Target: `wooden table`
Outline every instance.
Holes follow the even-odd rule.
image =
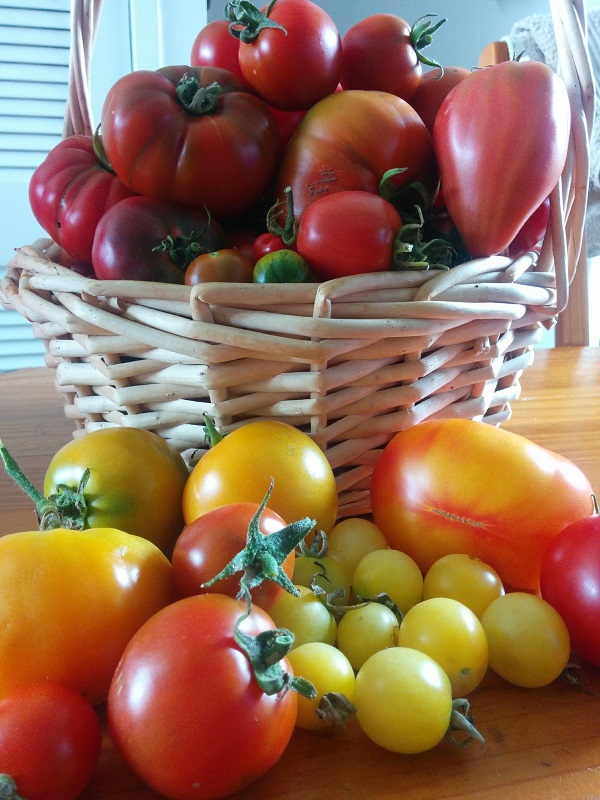
[[[581,665],[587,692],[560,681],[539,690],[516,689],[490,674],[471,697],[473,714],[487,744],[456,751],[447,741],[428,753],[409,757],[390,754],[367,741],[354,723],[341,731],[318,733],[296,732],[283,758],[267,775],[237,796],[246,800],[360,800],[460,800],[598,800],[600,796],[600,671]],[[535,362],[522,377],[522,396],[514,405],[513,417],[507,427],[572,459],[585,471],[596,491],[600,486],[600,348],[561,348],[538,351]],[[0,375],[0,436],[38,487],[51,455],[71,437],[72,424],[64,418],[61,403],[53,388],[53,373],[41,367]],[[81,800],[158,800],[123,763],[105,733],[102,756],[96,775]],[[27,499],[5,476],[0,479],[0,534],[31,528],[35,521]]]

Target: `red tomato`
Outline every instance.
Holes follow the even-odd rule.
[[[169,66],[154,71],[138,70],[123,76],[110,89],[105,100],[101,117],[104,146],[115,172],[127,186],[141,194],[197,208],[206,208],[218,219],[240,215],[252,208],[268,187],[279,157],[279,136],[277,126],[267,106],[229,71],[211,67]]]
[[[564,621],[568,629],[573,650],[581,656],[600,668],[600,516],[596,514],[574,522],[564,528],[549,544],[542,559],[540,577],[540,589],[542,597],[554,607]]]
[[[93,239],[96,227],[104,213],[116,203],[134,193],[96,155],[93,136],[75,135],[62,141],[52,149],[46,158],[33,173],[29,186],[29,200],[33,214],[46,233],[74,259],[85,264],[91,264]]]
[[[297,710],[297,694],[293,691],[266,694],[259,686],[248,658],[234,639],[234,626],[246,612],[246,604],[221,594],[203,594],[177,601],[149,620],[131,640],[116,671],[108,698],[108,724],[114,743],[132,769],[153,789],[161,795],[179,800],[203,800],[227,796],[256,780],[278,760],[288,743],[294,728]],[[274,628],[272,621],[259,607],[254,607],[250,616],[241,623],[241,632],[254,636]],[[290,672],[289,662],[285,658],[280,662],[284,670]]]
[[[282,150],[286,147],[295,131],[306,113],[305,109],[293,111],[287,111],[274,108],[271,107],[271,111],[277,124],[279,131]]]
[[[261,258],[269,253],[285,249],[294,249],[285,244],[281,236],[273,233],[266,232],[257,237],[253,245],[253,256],[255,263]]]
[[[241,82],[246,83],[240,68],[238,55],[239,51],[239,40],[230,33],[228,20],[223,19],[210,22],[201,29],[197,35],[192,46],[190,57],[190,66],[210,66],[225,69],[233,73]]]
[[[217,281],[228,282],[252,282],[253,272],[253,264],[241,251],[231,248],[225,248],[221,250],[202,254],[193,259],[185,271],[184,284],[192,286],[197,284]]]
[[[395,14],[379,13],[363,18],[346,32],[342,40],[343,66],[340,82],[344,89],[357,89],[385,91],[410,101],[419,83],[422,73],[421,60],[432,63],[421,55],[420,50],[431,42],[431,33],[442,23],[432,27],[424,16],[412,28],[405,20]]]
[[[312,272],[321,280],[371,272],[388,270],[392,263],[392,245],[402,223],[399,213],[390,202],[377,194],[361,191],[342,191],[320,197],[306,209],[299,223],[296,244],[297,252],[304,258]]]
[[[76,691],[60,684],[46,681],[24,684],[0,699],[0,797],[18,797],[1,791],[8,775],[16,784],[18,795],[31,800],[75,800],[82,792],[90,780],[97,766],[101,748],[101,730],[99,720],[91,705]]]
[[[335,91],[339,81],[342,64],[341,37],[331,17],[321,8],[310,0],[276,0],[260,12],[250,3],[233,0],[227,4],[234,32],[240,36],[239,62],[242,73],[247,81],[271,107],[291,111],[308,109],[320,99]],[[256,11],[253,19],[249,19],[248,6]],[[271,25],[262,27],[264,15]]]
[[[568,94],[564,82],[544,63],[533,61],[506,61],[471,73],[452,90],[443,102],[435,120],[433,138],[447,208],[469,252],[475,257],[484,257],[505,251],[528,219],[555,187],[564,167],[570,134],[570,110]]]
[[[224,505],[206,513],[188,525],[179,536],[174,549],[172,559],[173,573],[176,589],[181,597],[208,592],[218,593],[236,597],[240,588],[240,572],[219,581],[212,586],[203,588],[202,584],[213,579],[245,546],[250,522],[259,507],[256,503],[241,502]],[[273,604],[286,591],[272,580],[266,580],[251,592],[253,603],[268,611]],[[258,528],[264,536],[280,530],[287,525],[282,518],[267,507],[263,510]],[[291,579],[293,574],[295,555],[293,550],[282,564],[285,573]]]
[[[413,558],[424,573],[439,558],[450,553],[464,553],[478,558],[493,567],[507,586],[534,592],[538,587],[542,555],[551,541],[566,525],[592,513],[592,489],[585,475],[570,461],[537,445],[521,436],[482,422],[462,419],[443,419],[424,422],[398,433],[385,448],[374,466],[371,487],[371,501],[374,520],[392,548],[401,550]]]
[[[241,253],[253,264],[255,263],[253,252],[254,243],[258,235],[258,232],[239,228],[228,230],[226,234],[226,247],[237,250]]]
[[[299,125],[283,156],[276,181],[276,193],[284,208],[285,188],[291,186],[296,219],[300,219],[308,205],[322,195],[352,189],[378,193],[380,180],[387,170],[406,167],[406,171],[394,178],[394,183],[398,188],[414,180],[422,181],[430,190],[437,186],[437,168],[434,160],[431,137],[422,120],[407,102],[394,95],[382,92],[349,90],[333,93],[312,107]]]
[[[539,244],[544,236],[548,225],[550,210],[550,199],[546,198],[527,220],[511,243],[508,248],[508,254],[510,258],[515,258],[531,250]]]
[[[443,73],[438,69],[433,69],[423,74],[409,102],[422,119],[430,133],[433,133],[435,118],[442,103],[449,92],[466,77],[471,74],[471,71],[463,67],[448,66],[443,68]]]

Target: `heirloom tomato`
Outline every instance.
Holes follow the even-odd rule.
[[[98,716],[87,700],[74,690],[47,680],[18,687],[0,700],[0,797],[16,800],[22,797],[32,800],[77,800],[95,772],[101,750],[101,729]],[[10,779],[15,783],[16,793],[6,792]]]
[[[155,70],[138,70],[121,77],[108,92],[103,106],[101,120],[103,140],[107,155],[116,173],[127,186],[140,194],[197,208],[206,208],[219,220],[240,215],[252,208],[268,187],[279,159],[279,136],[277,126],[266,104],[252,93],[229,71],[213,67],[168,66]]]
[[[444,100],[437,114],[433,131],[434,146],[440,171],[446,207],[460,234],[468,251],[475,257],[483,257],[502,252],[513,240],[528,219],[555,187],[564,167],[570,135],[570,107],[566,85],[549,66],[538,61],[507,61],[472,72],[459,83]]]
[[[98,278],[108,280],[119,279],[142,280],[183,284],[187,267],[196,256],[217,249],[223,245],[225,237],[220,225],[202,209],[194,209],[143,196],[135,196],[122,201],[111,208],[102,218],[97,226],[92,253],[94,270]]]
[[[65,491],[76,492],[87,468],[89,477],[83,489],[84,505],[81,522],[82,528],[114,527],[149,540],[169,555],[184,524],[181,508],[181,499],[189,473],[187,466],[179,452],[158,435],[142,429],[121,427],[109,427],[93,431],[69,441],[51,459],[44,478],[44,494],[48,496],[59,492],[65,506]]]
[[[437,187],[438,177],[430,135],[422,120],[407,102],[396,96],[385,92],[349,90],[334,93],[320,101],[307,112],[285,150],[276,179],[276,193],[283,206],[287,187],[291,187],[295,217],[299,221],[310,203],[326,194],[348,190],[362,190],[378,194],[381,179],[388,170],[396,169],[401,170],[392,180],[396,187],[401,187],[412,181],[421,181],[431,192]]]
[[[326,532],[333,528],[337,513],[337,489],[333,471],[320,447],[305,433],[286,423],[274,420],[257,420],[242,425],[230,431],[201,457],[190,474],[183,493],[183,511],[186,525],[214,508],[233,502],[246,502],[261,503],[273,479],[274,484],[268,507],[279,514],[288,525],[308,516],[316,521],[317,528]]]
[[[256,263],[253,270],[253,282],[258,283],[304,283],[312,281],[309,267],[305,259],[296,251],[285,247],[276,249],[262,256]]]
[[[114,173],[98,149],[100,140],[87,135],[73,135],[63,140],[52,149],[46,158],[35,170],[29,183],[29,200],[33,214],[46,233],[74,259],[91,265],[93,240],[96,227],[104,213],[116,203],[134,193]]]
[[[573,462],[536,444],[522,436],[485,423],[468,419],[443,419],[426,421],[398,433],[383,450],[374,467],[371,485],[371,500],[374,520],[391,546],[402,550],[413,558],[424,573],[438,558],[453,553],[465,553],[476,557],[493,567],[505,584],[513,588],[534,591],[538,589],[541,559],[548,544],[567,524],[590,514],[592,507],[592,487],[584,474]]]
[[[184,278],[184,284],[191,286],[202,283],[219,281],[224,282],[235,282],[248,283],[252,282],[253,266],[250,260],[240,250],[233,248],[224,248],[220,250],[198,255],[190,262],[185,271]]]
[[[423,74],[410,100],[410,104],[417,112],[425,124],[430,133],[433,133],[435,118],[440,107],[447,94],[466,77],[471,74],[471,70],[463,67],[447,66],[443,70],[433,69]]]
[[[323,97],[335,91],[339,81],[342,64],[341,37],[331,17],[319,6],[309,0],[272,0],[262,11],[247,0],[229,0],[225,9],[231,32],[240,39],[239,62],[243,76],[262,99],[275,108],[292,111],[308,109]]]
[[[392,245],[403,223],[397,210],[389,201],[377,194],[365,191],[347,190],[323,195],[310,204],[303,214],[298,226],[296,248],[299,255],[303,257],[311,271],[318,279],[323,280],[390,269],[392,264]]]
[[[550,543],[543,556],[540,575],[540,586],[541,596],[557,610],[569,630],[571,645],[576,653],[596,666],[600,666],[600,517],[596,514],[577,521],[565,527]]]
[[[274,636],[275,630],[271,619],[258,606],[247,616],[246,604],[221,594],[204,594],[179,600],[157,614],[132,637],[115,672],[108,699],[108,721],[111,738],[127,763],[142,780],[162,796],[179,800],[206,800],[227,796],[247,786],[274,765],[287,746],[295,725],[297,709],[297,692],[273,687],[268,695],[259,683],[247,652],[240,644],[238,637]],[[279,664],[288,675],[291,668],[284,655]]]

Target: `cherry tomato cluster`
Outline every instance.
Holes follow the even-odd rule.
[[[397,14],[377,13],[365,17],[341,36],[333,19],[313,0],[273,0],[262,10],[247,0],[228,0],[223,19],[209,23],[198,34],[186,65],[127,73],[111,87],[103,103],[100,130],[93,136],[73,136],[60,143],[36,170],[30,184],[30,202],[36,218],[79,271],[105,279],[123,278],[193,284],[209,281],[307,282],[391,269],[447,268],[469,258],[505,252],[513,257],[539,244],[548,223],[548,199],[564,168],[570,129],[570,110],[565,84],[544,63],[511,61],[478,70],[441,64],[425,54],[444,20],[427,13],[411,26]]]

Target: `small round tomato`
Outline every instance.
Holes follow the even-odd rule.
[[[570,641],[568,629],[556,610],[539,596],[523,592],[510,592],[493,601],[484,612],[481,620],[489,645],[489,666],[506,681],[521,687],[535,688],[547,685],[557,678],[567,665],[570,655]]]
[[[280,250],[291,249],[290,246],[286,245],[281,236],[270,232],[265,232],[257,236],[253,244],[253,251],[254,263],[258,262],[261,258],[269,253]]]
[[[323,642],[331,645],[335,644],[337,627],[336,620],[328,609],[311,588],[298,584],[294,586],[299,591],[299,597],[284,591],[268,610],[270,616],[278,627],[290,630],[294,636],[293,650],[302,645],[309,642]]]
[[[387,595],[399,609],[402,614],[406,614],[411,607],[422,600],[423,578],[421,571],[415,561],[405,553],[394,549],[380,549],[368,553],[360,560],[353,574],[352,583],[353,594],[356,599],[372,599],[383,593]]]
[[[240,573],[235,573],[218,581],[210,586],[202,586],[220,572],[246,546],[249,524],[259,508],[258,504],[245,502],[228,504],[211,510],[186,526],[177,540],[172,555],[173,576],[176,588],[181,598],[205,592],[222,593],[236,598],[240,590]],[[273,603],[286,591],[272,580],[265,580],[251,591],[252,601],[265,610],[269,610]],[[265,536],[281,530],[286,526],[281,516],[265,507],[258,522],[259,531]],[[295,556],[293,549],[283,562],[282,567],[290,580],[293,573]]]
[[[218,506],[241,501],[261,503],[273,479],[274,484],[268,506],[281,516],[287,524],[309,517],[315,520],[317,528],[329,532],[336,521],[338,502],[336,481],[331,467],[323,451],[306,433],[286,423],[274,420],[256,420],[229,431],[221,441],[206,452],[194,467],[187,480],[183,494],[183,511],[186,524]]]
[[[254,266],[253,279],[254,283],[303,283],[310,282],[311,277],[308,265],[299,253],[294,250],[285,247],[273,250],[267,253],[258,260]]]
[[[435,597],[442,597],[451,598],[464,604],[480,619],[487,606],[494,600],[505,593],[503,584],[497,572],[491,567],[475,557],[460,553],[446,555],[434,562],[425,575],[423,587],[423,600]]]
[[[387,541],[381,532],[374,523],[366,519],[358,517],[350,517],[337,522],[327,537],[327,553],[345,566],[348,571],[352,576],[358,563],[365,555],[373,550],[388,549]]]
[[[399,642],[399,621],[393,611],[384,604],[376,602],[370,602],[347,610],[339,621],[337,635],[337,646],[348,659],[357,672],[367,660],[375,653],[387,648],[397,646]]]
[[[0,699],[0,796],[4,798],[26,798],[30,800],[74,800],[81,794],[93,775],[99,759],[101,747],[101,730],[99,720],[91,705],[76,691],[63,685],[47,681],[23,685]],[[16,785],[17,794],[7,793],[10,778]]]
[[[51,459],[44,478],[44,494],[48,496],[55,493],[62,485],[76,491],[86,469],[91,471],[84,491],[86,503],[84,528],[114,528],[149,539],[169,555],[184,524],[181,508],[181,500],[189,472],[184,460],[178,451],[157,434],[141,429],[115,426],[96,430],[69,441]]]
[[[225,249],[199,255],[191,261],[184,274],[184,284],[191,286],[198,284],[217,281],[248,283],[252,282],[253,272],[253,265],[244,253],[234,248],[223,248]]]
[[[329,555],[323,556],[297,555],[294,564],[293,583],[309,587],[314,584],[322,590],[324,594],[318,594],[325,601],[327,595],[336,595],[331,597],[331,602],[335,605],[345,605],[350,602],[351,586],[351,575],[344,565]]]

